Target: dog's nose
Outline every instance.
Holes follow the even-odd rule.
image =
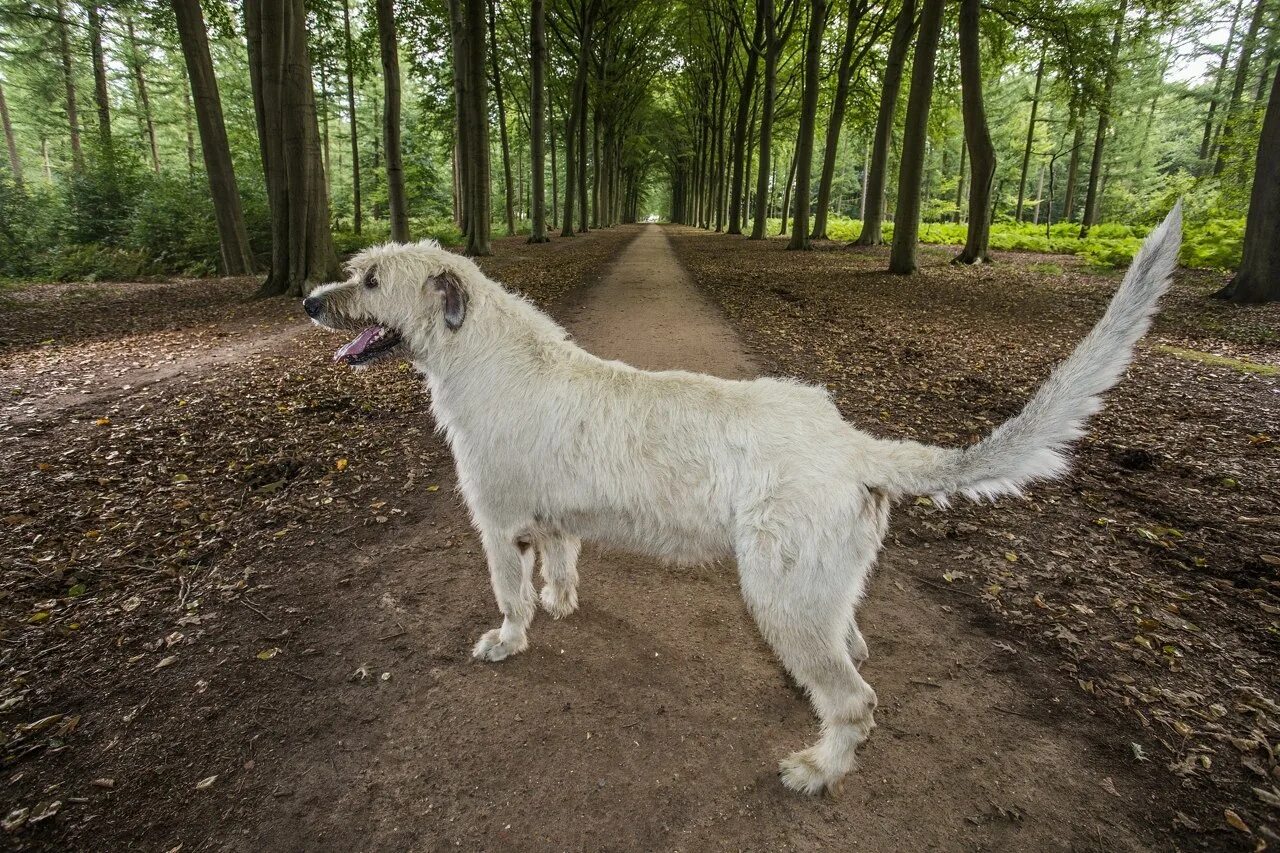
[[[310,317],[315,318],[321,313],[323,307],[323,303],[321,299],[317,297],[306,297],[303,302],[303,306],[304,310]]]

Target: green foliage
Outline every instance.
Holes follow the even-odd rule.
[[[1093,266],[1100,268],[1126,267],[1136,253],[1149,229],[1143,226],[1118,223],[1102,223],[1091,229],[1089,238],[1079,240],[1079,225],[1071,223],[1059,223],[1050,227],[1048,237],[1042,225],[1007,223],[992,223],[990,246],[995,251],[1017,251],[1080,256]],[[1180,264],[1194,268],[1232,268],[1239,264],[1242,250],[1245,220],[1241,218],[1217,218],[1198,223],[1186,222]],[[936,222],[923,224],[920,229],[920,242],[931,244],[962,245],[965,241],[967,225],[955,223]],[[833,241],[852,242],[861,232],[861,221],[837,216],[828,222],[828,235]],[[892,222],[884,225],[884,236],[887,242],[892,239]],[[777,234],[778,220],[770,222],[770,234]]]

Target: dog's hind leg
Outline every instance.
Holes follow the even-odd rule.
[[[543,607],[557,620],[573,613],[578,607],[577,592],[578,577],[577,562],[582,541],[576,537],[556,534],[547,536],[538,543],[541,556],[541,573],[545,582],[540,596]]]
[[[871,565],[855,569],[854,601],[852,605],[846,638],[846,645],[850,655],[856,667],[860,668],[870,656],[869,647],[861,632],[857,621],[856,612],[865,591],[865,587],[870,577]]]
[[[781,779],[788,788],[808,794],[836,788],[842,777],[854,766],[856,748],[865,741],[874,725],[875,693],[859,674],[846,645],[852,603],[846,566],[817,564],[812,554],[799,558],[796,565],[784,566],[780,560],[760,562],[763,555],[739,555],[743,594],[763,634],[793,677],[805,689],[821,722],[821,737],[815,744],[784,759],[780,765]]]
[[[486,632],[474,646],[473,657],[490,661],[498,661],[527,649],[527,630],[536,609],[532,578],[536,555],[532,538],[525,533],[509,538],[482,530],[482,541],[489,564],[493,590],[500,610],[504,617],[501,627]]]

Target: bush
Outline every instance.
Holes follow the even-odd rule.
[[[140,250],[110,246],[99,243],[62,245],[47,251],[41,258],[42,277],[58,281],[129,280],[162,272],[149,258],[146,252]]]

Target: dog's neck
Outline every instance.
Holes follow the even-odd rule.
[[[435,330],[436,339],[426,345],[426,355],[413,360],[413,366],[427,378],[433,411],[441,427],[450,433],[490,426],[492,421],[519,409],[533,389],[528,377],[547,363],[550,355],[572,349],[581,352],[561,326],[526,300],[508,292],[498,284],[486,281],[483,289],[473,293],[466,320],[458,331]]]

